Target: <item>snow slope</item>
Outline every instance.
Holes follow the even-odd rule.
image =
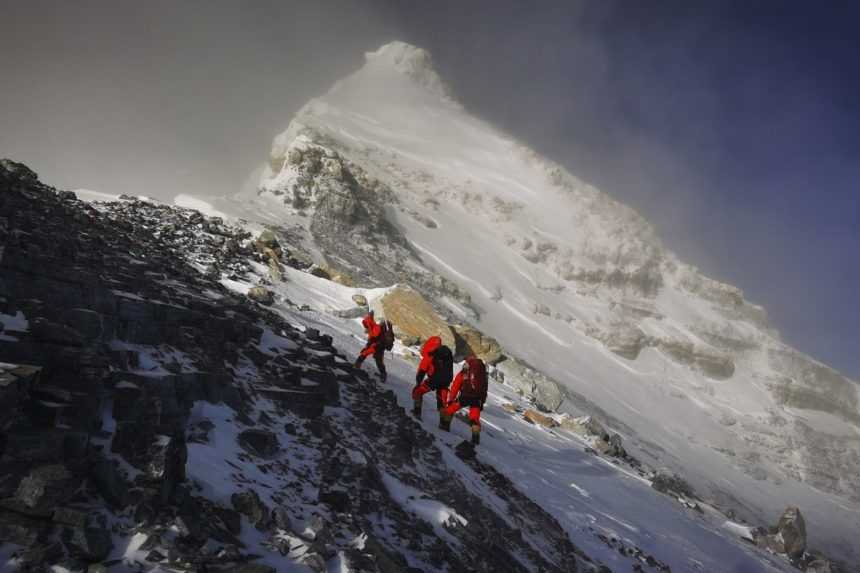
[[[702,515],[653,490],[648,481],[585,450],[590,444],[583,438],[562,428],[548,429],[530,423],[502,408],[503,403],[521,410],[530,407],[527,397],[519,396],[511,385],[492,383],[482,418],[485,430],[478,458],[504,473],[516,486],[559,520],[574,542],[590,556],[608,564],[613,571],[625,571],[632,559],[619,553],[617,546],[636,547],[671,567],[672,572],[769,572],[794,570],[786,562],[740,541],[749,531],[707,507]],[[270,285],[279,300],[289,300],[292,304],[277,303],[274,308],[297,326],[316,328],[333,336],[335,347],[356,355],[365,342],[359,318],[347,319],[336,316],[337,311],[349,308],[352,294],[364,294],[370,301],[384,293],[384,289],[353,289],[292,269],[285,269],[284,282]],[[444,461],[487,499],[495,496],[468,465],[455,456],[454,447],[469,436],[468,426],[455,420],[451,434],[435,429],[435,415],[425,412],[422,425],[447,447]],[[388,354],[389,385],[403,408],[410,407],[416,357],[415,350],[396,343],[393,356]],[[435,500],[427,499],[390,477],[383,477],[393,496],[436,527],[446,519],[468,520],[468,515],[455,515]],[[373,374],[375,366],[367,364],[364,369]],[[238,291],[251,285],[233,284]],[[618,542],[607,544],[601,537]]]
[[[314,193],[300,208],[291,199],[297,187],[337,177],[339,157],[394,194],[384,210],[417,254],[417,263],[452,282],[469,294],[472,309],[450,305],[453,314],[499,340],[510,354],[533,365],[559,383],[569,395],[561,409],[576,414],[596,408],[639,454],[653,463],[681,469],[695,486],[722,506],[771,523],[788,504],[799,505],[808,519],[811,542],[859,563],[860,513],[860,435],[857,384],[785,345],[768,323],[763,309],[744,300],[740,289],[708,279],[662,246],[653,228],[636,213],[470,114],[452,99],[424,51],[397,41],[369,54],[363,68],[336,83],[328,93],[307,103],[275,142],[257,193],[218,202],[217,210],[256,221],[305,228],[317,205]],[[322,167],[310,176],[303,162],[311,148],[323,154]],[[558,467],[560,481],[574,481],[586,466]],[[555,456],[540,454],[533,465],[548,470],[558,462]],[[600,491],[593,483],[576,483],[587,491]]]

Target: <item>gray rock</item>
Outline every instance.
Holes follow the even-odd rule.
[[[626,456],[626,452],[622,445],[622,439],[620,435],[616,433],[611,435],[608,441],[603,438],[599,438],[595,444],[595,449],[605,455],[609,456],[622,458]]]
[[[359,294],[354,294],[353,296],[352,294],[352,299],[356,304],[357,305],[361,307],[366,307],[368,306],[368,302],[367,298],[363,295]]]
[[[160,435],[150,446],[148,454],[149,461],[146,467],[147,478],[159,485],[161,502],[167,502],[178,485],[186,479],[187,445],[182,437],[172,437]]]
[[[280,445],[275,434],[267,430],[255,429],[247,429],[240,433],[238,439],[240,445],[246,450],[255,455],[266,458],[276,455],[280,449]]]
[[[50,522],[44,519],[38,519],[29,517],[16,512],[0,511],[0,540],[22,546],[26,547],[34,545],[38,539],[42,538],[50,526]]]
[[[76,330],[67,326],[47,320],[43,318],[35,318],[30,324],[32,334],[35,340],[61,345],[81,347],[84,343],[84,337]]]
[[[292,523],[288,511],[283,507],[276,507],[272,512],[272,517],[275,524],[279,528],[288,531],[292,529]]]
[[[251,299],[263,305],[272,305],[275,301],[274,294],[263,286],[256,286],[249,289],[247,296]]]
[[[603,425],[593,416],[589,416],[582,424],[589,433],[605,441],[609,441],[610,437]]]
[[[232,494],[231,501],[234,509],[248,518],[252,525],[258,530],[263,531],[270,529],[273,524],[271,513],[267,506],[263,503],[256,491],[249,490],[245,492]]]
[[[90,341],[101,339],[103,332],[103,318],[101,314],[92,310],[81,308],[73,308],[63,313],[63,323],[82,335],[85,340]]]
[[[652,479],[651,487],[656,490],[669,495],[681,495],[692,498],[696,496],[693,489],[684,479],[677,475],[671,474],[658,473]]]
[[[112,506],[116,508],[121,508],[125,506],[128,492],[126,483],[116,466],[109,460],[103,457],[99,457],[90,466],[89,475],[102,497]]]
[[[831,562],[825,558],[820,558],[816,558],[806,565],[806,573],[835,573]]]
[[[116,421],[125,421],[132,420],[140,410],[140,400],[143,393],[141,388],[136,384],[129,381],[123,380],[114,385],[113,400],[113,416]]]
[[[107,558],[113,548],[112,536],[106,525],[106,520],[102,514],[88,518],[88,524],[82,527],[71,527],[65,528],[61,537],[71,554],[89,562],[99,562]]]
[[[81,479],[73,475],[62,465],[57,464],[36,467],[21,479],[14,496],[11,500],[4,500],[4,505],[23,514],[38,517],[49,517],[53,512],[56,506],[71,498],[81,485]]]
[[[799,509],[791,506],[784,511],[777,524],[778,534],[782,539],[784,547],[784,552],[792,558],[798,558],[803,555],[807,544],[805,521]]]

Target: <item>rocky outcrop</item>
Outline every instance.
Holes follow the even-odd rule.
[[[483,360],[488,364],[493,365],[504,359],[503,349],[495,339],[486,335],[477,329],[466,325],[454,325],[453,329],[457,339],[457,354],[463,356],[473,355]]]
[[[247,295],[250,299],[265,305],[270,305],[274,304],[275,300],[273,292],[262,286],[256,286],[249,289]]]
[[[697,346],[690,342],[673,339],[661,339],[656,341],[656,346],[677,361],[703,373],[709,377],[720,380],[731,378],[735,370],[734,360],[728,355],[719,353]]]
[[[662,493],[674,496],[681,496],[689,498],[695,498],[695,492],[688,482],[676,474],[658,472],[652,477],[651,484],[652,488]]]
[[[457,347],[453,331],[419,292],[407,286],[399,286],[373,303],[374,308],[378,310],[379,314],[392,322],[396,336],[406,344],[423,341],[432,336],[440,336],[444,344],[453,350]]]
[[[653,347],[659,349],[674,360],[704,374],[709,377],[720,380],[731,378],[735,370],[735,364],[731,354],[719,351],[684,340],[673,338],[648,336],[634,322],[622,321],[613,323],[608,326],[588,325],[585,330],[586,334],[600,341],[611,351],[629,360],[635,360],[644,349]]]
[[[856,424],[860,424],[860,392],[857,385],[831,368],[787,347],[768,349],[768,361],[772,368],[783,375],[782,379],[771,385],[778,400],[785,405],[796,408],[822,411],[836,415]]]
[[[559,423],[554,419],[548,416],[534,410],[526,410],[523,414],[523,418],[530,423],[548,428],[553,428],[559,426]]]
[[[564,400],[564,396],[558,383],[525,364],[515,359],[508,359],[498,365],[493,373],[509,383],[517,390],[524,395],[531,397],[538,409],[547,412],[556,412]]]
[[[619,322],[604,328],[599,328],[594,324],[586,328],[586,334],[601,341],[611,351],[629,360],[635,360],[643,349],[651,345],[651,341],[638,326],[629,322]]]
[[[766,529],[758,528],[753,531],[754,542],[759,546],[779,554],[784,554],[794,561],[799,559],[805,554],[807,541],[805,521],[799,509],[791,506],[786,508],[776,525]]]

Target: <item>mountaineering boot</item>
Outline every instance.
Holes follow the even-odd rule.
[[[422,408],[422,400],[418,399],[413,401],[415,402],[414,403],[412,411],[413,416],[414,416],[419,419],[421,418]]]
[[[439,425],[439,429],[446,431],[450,431],[450,427],[452,419],[452,416],[449,416],[440,411]]]
[[[383,369],[380,370],[378,376],[379,374],[380,381],[381,383],[385,383],[387,379],[387,370],[383,368]]]
[[[471,442],[474,447],[480,444],[480,435],[481,429],[480,425],[474,424],[471,427],[472,434],[472,438]]]

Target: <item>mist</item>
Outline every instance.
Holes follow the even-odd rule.
[[[53,186],[172,199],[176,194],[221,195],[237,192],[266,158],[271,141],[303,104],[361,65],[364,53],[396,38],[427,48],[458,99],[468,108],[646,216],[671,250],[712,276],[743,288],[750,299],[764,305],[789,343],[855,377],[860,376],[857,287],[860,276],[860,192],[860,89],[853,73],[857,39],[849,27],[857,15],[787,5],[782,2],[699,4],[686,3],[570,2],[535,6],[514,2],[424,3],[386,2],[3,2],[0,6],[0,155],[25,162]]]

